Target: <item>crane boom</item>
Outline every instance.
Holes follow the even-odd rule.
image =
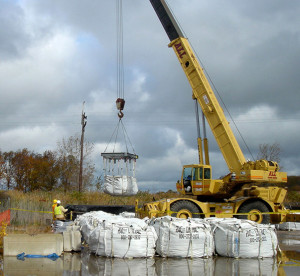
[[[214,181],[207,175],[205,187],[197,189],[197,185],[192,186],[192,194],[204,194],[208,192],[213,195],[222,191],[222,193],[234,193],[237,188],[237,184],[246,183],[261,183],[265,182],[280,183],[287,183],[287,174],[284,172],[279,172],[279,167],[277,162],[265,160],[247,161],[246,160],[218,101],[196,57],[188,40],[184,36],[169,8],[165,0],[150,0],[153,7],[167,34],[170,40],[169,47],[172,47],[191,86],[193,92],[193,96],[198,102],[208,123],[220,149],[226,162],[230,172],[227,176],[223,178],[223,183]],[[200,163],[199,172],[195,171],[195,175],[201,176],[202,170],[205,171],[204,164]],[[181,185],[177,185],[178,190],[183,189],[183,177]],[[196,170],[196,166],[190,166],[189,171]],[[211,170],[207,166],[206,171]]]
[[[242,166],[246,161],[244,156],[220,105],[192,49],[187,39],[183,35],[168,7],[164,0],[150,0],[171,42],[168,47],[172,47],[192,88],[193,94],[198,101],[215,138],[222,153],[229,169],[231,172],[240,170]]]

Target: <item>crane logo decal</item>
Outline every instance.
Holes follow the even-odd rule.
[[[269,174],[268,178],[273,179],[277,179],[276,172],[272,171],[270,171]]]
[[[186,56],[186,53],[183,47],[181,41],[180,43],[176,43],[175,46],[175,48],[180,58],[182,58],[185,54]]]

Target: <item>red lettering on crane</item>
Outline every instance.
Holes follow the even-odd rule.
[[[269,174],[268,178],[275,179],[277,179],[276,172],[272,171],[270,171]]]
[[[182,42],[175,44],[175,48],[180,58],[182,58],[186,53],[181,43]]]

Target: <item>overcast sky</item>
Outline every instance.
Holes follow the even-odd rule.
[[[117,63],[116,0],[0,0],[0,150],[7,151],[27,148],[36,152],[55,150],[57,142],[72,135],[80,135],[82,102],[86,101],[85,112],[88,117],[85,138],[95,145],[94,158],[100,175],[102,168],[101,156],[118,122],[115,101],[117,97]],[[257,157],[259,145],[263,143],[279,143],[281,148],[281,167],[291,175],[300,175],[300,110],[300,0],[188,0],[167,0],[170,6],[235,121],[254,157]],[[148,0],[123,0],[124,36],[125,115],[123,121],[135,151],[139,156],[137,163],[137,178],[140,189],[153,191],[175,189],[175,183],[180,178],[182,165],[197,162],[196,127],[191,88],[172,49],[168,48],[169,40]],[[227,167],[213,137],[209,131],[210,155],[214,177],[218,178],[228,172]],[[233,127],[234,132],[247,159],[253,159]],[[120,151],[126,151],[122,138],[117,146]]]

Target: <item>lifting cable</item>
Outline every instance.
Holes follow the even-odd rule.
[[[114,153],[115,151],[118,138],[120,126],[121,126],[123,137],[125,142],[126,152],[130,152],[128,150],[128,144],[130,145],[133,152],[135,155],[135,151],[132,144],[127,132],[124,124],[123,123],[122,119],[120,118],[116,126],[104,151],[104,153],[107,151],[108,147],[113,139],[114,139],[114,143],[112,152]]]
[[[105,152],[113,139],[114,139],[113,152],[114,154],[116,147],[117,141],[120,128],[121,127],[122,132],[124,139],[126,148],[126,152],[128,152],[128,143],[129,143],[135,155],[135,152],[122,120],[124,115],[122,111],[125,105],[124,94],[125,96],[124,89],[124,67],[123,56],[124,58],[123,49],[123,9],[122,0],[116,0],[116,22],[117,32],[116,30],[117,36],[117,96],[116,105],[118,110],[119,110],[118,114],[119,120],[107,145],[104,152]]]
[[[117,98],[116,103],[118,111],[119,109],[118,117],[121,119],[124,115],[122,111],[123,110],[125,105],[124,94],[124,72],[123,51],[123,13],[122,0],[116,0],[116,22],[117,32],[116,30],[117,36]]]
[[[253,160],[255,160],[255,159],[243,136],[238,127],[236,123],[228,109],[219,92],[214,84],[214,83],[210,77],[210,76],[194,48],[191,42],[192,41],[189,41],[192,48],[198,59],[201,66],[205,72],[206,75],[213,88],[213,89],[217,94],[224,107],[233,123],[235,127],[243,142],[247,149]],[[173,12],[169,4],[170,3],[167,3],[170,10],[177,23],[185,37],[187,38],[186,34],[181,26],[181,25]]]

